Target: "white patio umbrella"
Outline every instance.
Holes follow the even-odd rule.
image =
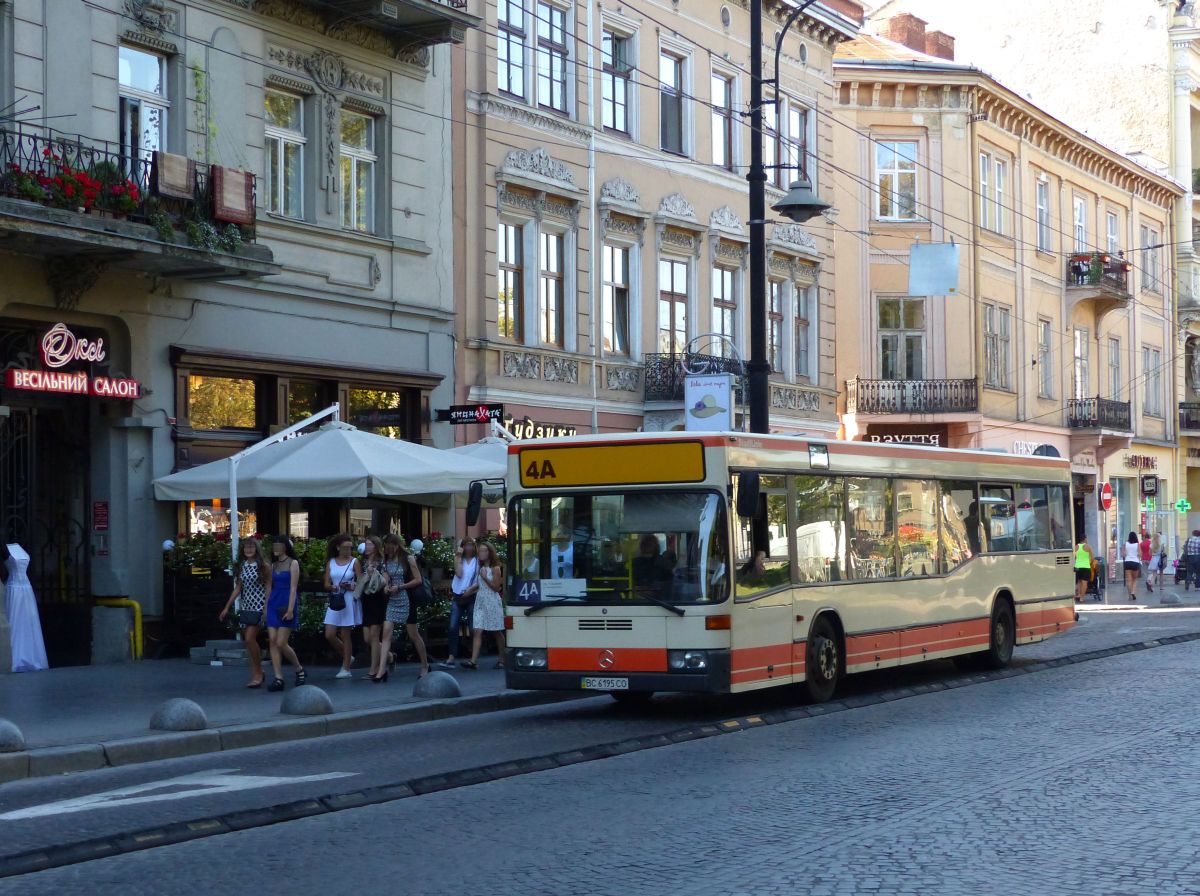
[[[495,437],[487,437],[476,442],[448,449],[448,453],[494,464],[506,469],[508,461],[508,441]]]
[[[323,426],[315,432],[298,434],[242,456],[237,465],[236,488],[238,497],[407,497],[427,503],[444,505],[452,494],[468,490],[471,480],[503,476],[503,466],[480,459],[467,458],[442,450],[362,431],[337,421]],[[222,459],[154,480],[155,498],[168,501],[230,496],[230,459]]]

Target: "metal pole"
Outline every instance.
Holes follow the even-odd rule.
[[[750,357],[746,366],[750,432],[769,433],[769,365],[767,357],[767,294],[765,230],[765,190],[766,174],[763,163],[762,77],[763,73],[762,46],[762,0],[750,0],[750,62],[751,82],[750,105],[751,137],[750,164],[747,179],[749,183],[750,271]]]

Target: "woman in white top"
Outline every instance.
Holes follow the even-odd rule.
[[[448,659],[439,665],[443,668],[455,668],[460,639],[460,627],[465,622],[471,629],[475,596],[478,590],[478,561],[475,543],[472,539],[462,539],[455,553],[455,567],[451,585],[451,609],[448,632]]]
[[[361,623],[361,611],[359,603],[354,594],[356,581],[361,572],[360,563],[352,556],[353,542],[350,534],[342,533],[330,540],[328,546],[329,554],[324,583],[327,592],[342,591],[346,605],[342,610],[327,609],[324,621],[326,639],[342,657],[342,667],[334,678],[347,679],[351,677],[350,667],[352,663],[352,628]]]
[[[1136,601],[1136,583],[1142,569],[1140,554],[1140,543],[1136,532],[1131,531],[1122,549],[1122,556],[1128,597],[1130,601]]]
[[[478,561],[478,588],[473,615],[472,657],[462,663],[464,668],[476,669],[482,643],[482,636],[485,631],[493,633],[497,645],[498,659],[495,668],[504,668],[505,650],[504,620],[505,614],[501,595],[504,578],[503,569],[497,560],[493,546],[483,539],[479,539],[476,546]]]

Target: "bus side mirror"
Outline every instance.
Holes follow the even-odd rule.
[[[736,509],[738,516],[745,518],[753,518],[758,515],[760,500],[760,477],[758,471],[742,471],[738,473],[737,484]]]
[[[482,504],[484,483],[478,480],[470,483],[466,511],[466,525],[471,528],[477,524],[480,514]]]

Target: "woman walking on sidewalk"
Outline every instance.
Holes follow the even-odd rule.
[[[1140,557],[1140,544],[1136,532],[1131,531],[1122,550],[1123,565],[1128,598],[1131,602],[1136,600],[1136,588],[1137,580],[1142,568]]]
[[[1076,582],[1075,603],[1081,603],[1084,599],[1092,576],[1093,554],[1089,544],[1085,537],[1076,544],[1074,560],[1075,578]]]
[[[363,556],[361,562],[362,574],[355,592],[360,595],[364,641],[370,650],[370,671],[365,677],[377,682],[386,679],[387,645],[381,645],[380,635],[384,625],[389,597],[387,590],[389,578],[384,569],[384,545],[378,536],[372,535],[366,538],[363,545]],[[380,678],[375,678],[377,665],[381,669]]]
[[[276,535],[273,541],[272,548],[273,559],[271,576],[272,588],[266,603],[266,618],[268,630],[270,655],[274,678],[267,690],[275,692],[285,689],[282,674],[282,658],[286,658],[295,670],[295,683],[300,686],[306,682],[306,673],[290,643],[291,633],[296,629],[298,621],[298,598],[299,566],[298,559],[290,539],[284,535]]]
[[[472,654],[470,660],[462,663],[465,668],[476,669],[482,643],[482,636],[485,631],[493,633],[497,644],[498,658],[495,668],[504,668],[505,651],[504,610],[501,595],[503,587],[503,569],[497,562],[492,544],[483,539],[478,539],[476,547],[478,562],[478,587],[473,615]]]
[[[1152,558],[1151,541],[1148,531],[1143,531],[1142,535],[1142,539],[1139,546],[1139,558],[1142,565],[1142,571],[1146,578],[1146,584],[1148,592],[1153,593],[1153,588],[1152,584],[1153,574],[1151,563]]]
[[[224,621],[235,601],[238,601],[238,621],[243,630],[250,671],[250,680],[245,686],[251,690],[263,685],[262,658],[258,637],[262,625],[266,598],[266,588],[271,576],[270,565],[262,553],[260,542],[254,538],[246,538],[242,543],[242,555],[235,564],[233,590],[226,604],[219,615],[219,620]]]
[[[341,592],[345,606],[339,610],[328,608],[324,620],[326,639],[342,659],[341,668],[335,679],[351,679],[352,649],[352,629],[361,623],[361,612],[359,603],[354,596],[355,585],[361,572],[359,561],[352,556],[353,544],[350,534],[342,533],[329,540],[329,555],[324,582],[326,592]]]
[[[383,541],[384,570],[389,580],[385,590],[388,600],[381,635],[379,656],[372,669],[372,681],[379,683],[386,682],[393,635],[396,625],[406,625],[410,612],[410,599],[407,589],[420,583],[419,571],[414,571],[416,561],[405,548],[399,536],[393,533],[386,536]]]
[[[1150,548],[1149,573],[1147,579],[1147,588],[1152,590],[1151,585],[1162,586],[1162,571],[1165,560],[1165,554],[1161,533],[1155,533],[1151,539]]]
[[[447,660],[439,664],[443,668],[455,668],[460,638],[460,628],[464,621],[470,626],[472,619],[475,596],[478,590],[478,562],[475,543],[471,538],[462,539],[455,554],[455,567],[451,585],[451,609],[448,632],[448,655]]]

